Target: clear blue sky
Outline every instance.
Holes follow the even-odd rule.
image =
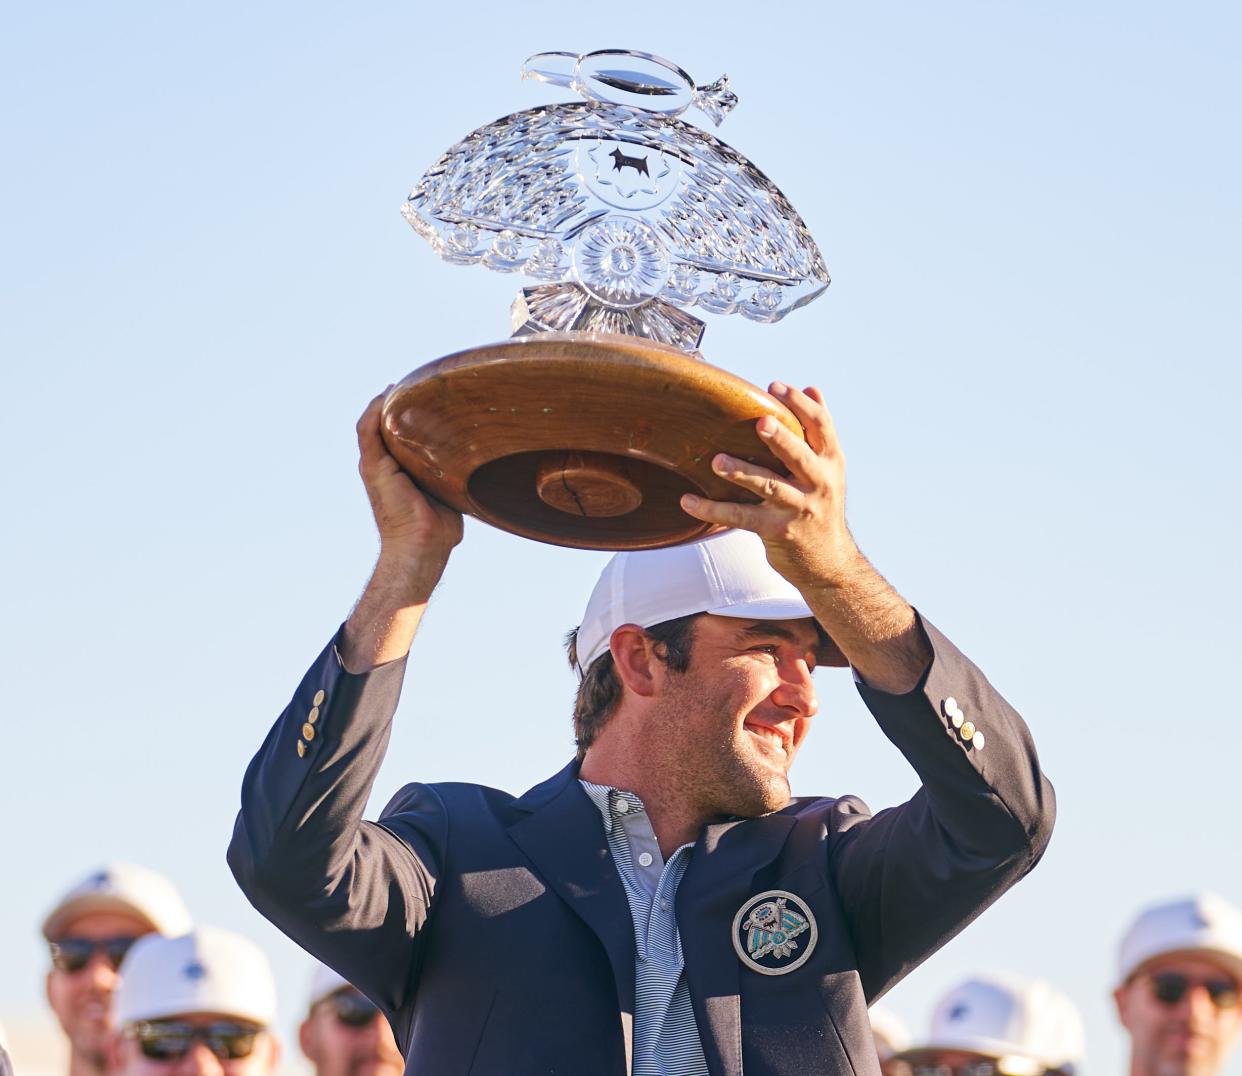
[[[29,4],[8,14],[0,51],[4,107],[0,231],[3,480],[0,764],[0,1018],[12,1026],[41,1009],[38,919],[60,887],[104,858],[136,859],[169,873],[200,919],[248,932],[276,961],[288,1026],[305,998],[307,961],[248,908],[223,864],[243,768],[304,670],[357,597],[376,547],[354,462],[353,421],[370,396],[426,360],[504,335],[517,278],[442,264],[396,212],[405,193],[444,149],[482,123],[565,94],[517,80],[519,63],[535,50],[633,47],[668,56],[704,83],[727,70],[742,102],[718,132],[784,188],[817,238],[835,282],[823,298],[774,327],[709,316],[705,356],[761,384],[774,377],[823,387],[849,456],[851,522],[862,547],[900,589],[979,663],[1029,720],[1060,799],[1060,827],[1040,869],[890,996],[892,1008],[920,1028],[936,993],[975,968],[1006,967],[1057,982],[1086,1013],[1092,1072],[1118,1071],[1123,1049],[1106,1004],[1116,936],[1147,900],[1208,886],[1242,902],[1237,789],[1242,740],[1232,687],[1238,668],[1239,249],[1238,7],[1221,3],[948,3],[396,5]],[[471,779],[521,791],[568,758],[571,680],[558,641],[579,615],[603,555],[543,547],[472,524],[417,643],[376,807],[406,780]],[[859,793],[875,808],[912,792],[913,774],[875,728],[844,677],[822,674],[823,713],[794,774],[797,793]]]

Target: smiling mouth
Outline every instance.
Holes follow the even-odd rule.
[[[744,729],[753,737],[768,751],[777,751],[783,756],[788,756],[790,747],[788,740],[777,728],[750,723],[745,723]]]

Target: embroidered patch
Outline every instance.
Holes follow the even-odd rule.
[[[733,921],[733,944],[739,958],[744,965],[761,974],[770,975],[785,974],[798,968],[808,960],[817,942],[818,932],[815,918],[806,903],[789,891],[771,890],[754,896],[739,909]]]

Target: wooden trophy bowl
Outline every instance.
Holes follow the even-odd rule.
[[[586,549],[629,550],[668,546],[702,537],[721,529],[688,516],[678,504],[683,492],[714,499],[754,503],[756,499],[711,471],[711,459],[721,451],[784,474],[784,468],[756,437],[755,420],[770,414],[802,438],[802,426],[784,405],[744,380],[673,347],[634,336],[572,332],[545,332],[462,351],[421,366],[392,389],[384,403],[381,430],[390,452],[422,488],[449,505],[507,531],[547,543]]]

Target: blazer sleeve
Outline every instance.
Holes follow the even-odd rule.
[[[858,797],[842,797],[831,806],[828,824],[828,860],[851,929],[864,989],[869,1004],[961,930],[1036,864],[1048,844],[1056,815],[1053,786],[1042,773],[1028,727],[975,666],[926,620],[921,620],[934,654],[921,683],[907,695],[893,695],[858,684],[858,691],[882,730],[918,772],[923,787],[906,803],[873,815]]]
[[[337,634],[310,668],[248,768],[242,786],[241,805],[228,851],[229,867],[251,903],[291,939],[329,965],[391,1013],[405,1004],[416,981],[419,931],[427,919],[447,837],[447,820],[441,799],[427,786],[409,786],[387,808],[402,813],[402,837],[361,817],[386,750],[406,664],[403,658],[358,675],[346,671],[337,654]]]

